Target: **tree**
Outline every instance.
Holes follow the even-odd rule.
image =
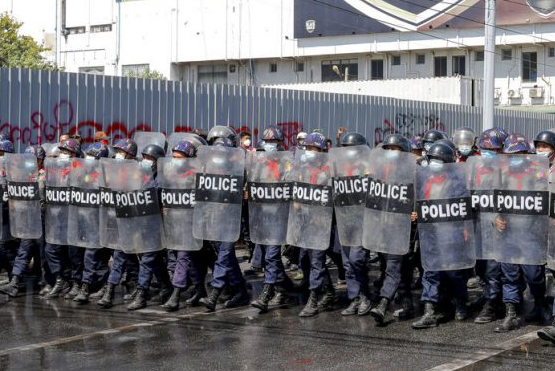
[[[52,70],[57,67],[49,62],[40,54],[48,50],[38,43],[31,37],[18,34],[22,24],[8,14],[0,14],[0,67],[14,67],[32,69],[45,69]]]
[[[149,79],[168,80],[163,75],[163,74],[156,70],[150,70],[150,66],[138,72],[133,71],[129,71],[127,72],[125,77],[131,77]]]

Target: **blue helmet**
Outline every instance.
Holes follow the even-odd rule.
[[[0,151],[6,152],[9,153],[14,153],[14,146],[13,144],[10,140],[6,139],[5,139],[0,141]]]
[[[81,147],[80,142],[74,139],[69,139],[58,145],[59,149],[64,149],[73,153],[80,157],[81,154]]]
[[[136,142],[131,139],[119,139],[114,146],[114,149],[119,149],[134,157],[136,157],[137,151],[137,146]]]
[[[226,137],[218,137],[212,141],[212,145],[215,146],[234,147],[235,147],[234,142],[230,139]]]
[[[284,141],[284,136],[282,131],[277,126],[273,125],[266,128],[263,133],[262,140],[266,140],[264,141],[271,140]]]
[[[480,149],[491,150],[503,149],[503,140],[500,133],[494,129],[486,129],[481,135],[478,141],[478,146]]]
[[[530,153],[530,148],[529,144],[525,138],[513,134],[508,136],[504,143],[503,153],[508,154],[512,154],[520,152],[525,152]]]
[[[86,155],[92,156],[98,159],[106,157],[108,157],[109,153],[109,151],[107,147],[101,143],[97,142],[99,143],[93,143],[88,146],[85,152]]]
[[[322,150],[327,150],[327,142],[326,138],[323,134],[317,133],[312,133],[307,135],[303,142],[303,145],[306,149],[306,147],[310,146],[318,148]]]
[[[177,152],[183,153],[185,156],[190,157],[195,157],[196,155],[197,150],[195,146],[195,145],[188,141],[180,141],[176,143],[176,145],[172,148],[172,152],[176,151]]]
[[[493,128],[493,130],[494,130],[498,133],[500,137],[503,142],[509,137],[509,134],[501,127],[498,126]]]
[[[410,139],[409,140],[411,148],[411,150],[423,150],[422,138],[419,136],[417,136]]]
[[[33,154],[37,159],[44,159],[46,156],[46,152],[42,146],[38,145],[31,145],[25,149],[25,153]]]

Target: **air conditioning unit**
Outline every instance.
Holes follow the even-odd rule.
[[[510,89],[507,93],[508,97],[511,98],[516,99],[521,98],[521,95],[520,90]]]
[[[531,88],[533,89],[529,89],[529,97],[532,98],[539,98],[543,97],[544,92],[543,88]]]
[[[501,90],[499,89],[495,89],[494,92],[494,99],[500,99],[501,95]]]

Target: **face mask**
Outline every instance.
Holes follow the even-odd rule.
[[[88,160],[95,160],[95,157],[90,155],[86,155],[85,159]]]
[[[486,158],[492,158],[498,154],[495,151],[491,150],[481,150],[481,155]]]
[[[251,145],[251,140],[249,139],[247,139],[243,141],[243,145],[246,147],[250,147]]]
[[[462,156],[467,156],[471,153],[472,149],[471,147],[460,147],[459,150]]]
[[[552,152],[550,151],[548,152],[537,152],[537,155],[548,158],[551,156]]]
[[[143,166],[148,167],[152,167],[154,165],[154,161],[151,160],[143,159],[141,162]]]
[[[431,149],[432,143],[424,143],[424,149],[426,152],[429,151],[430,147]]]
[[[308,151],[301,156],[301,161],[305,162],[314,159],[316,157],[316,153],[312,151]]]
[[[395,150],[386,150],[386,152],[385,157],[389,159],[394,159],[399,157],[399,151]]]
[[[428,166],[432,169],[435,170],[439,170],[443,167],[443,163],[441,160],[435,159],[430,159],[429,162]]]
[[[277,143],[265,143],[264,148],[264,150],[270,152],[277,151],[278,149]]]
[[[70,155],[66,153],[60,153],[59,158],[63,159],[67,159],[70,158]]]
[[[510,167],[517,167],[523,164],[524,160],[523,158],[516,157],[512,157],[510,160]]]

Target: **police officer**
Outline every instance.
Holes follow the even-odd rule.
[[[88,303],[91,289],[103,287],[108,277],[109,273],[108,263],[111,256],[111,250],[103,247],[97,248],[86,248],[84,258],[84,265],[82,283],[79,293],[73,300],[78,303],[83,304]],[[85,158],[89,160],[97,160],[108,157],[109,153],[108,147],[99,142],[89,145],[85,151]],[[100,298],[100,292],[92,298]]]
[[[179,301],[181,293],[185,292],[193,284],[193,295],[185,301],[187,306],[196,306],[202,298],[206,297],[205,279],[208,267],[204,262],[200,251],[178,251],[176,257],[176,265],[172,279],[173,291],[170,297],[161,307],[170,312],[175,311],[179,309]],[[172,157],[176,159],[196,158],[197,149],[190,141],[180,141],[172,148]]]
[[[113,303],[115,287],[121,282],[125,274],[128,281],[136,281],[139,269],[139,263],[136,255],[132,254],[127,254],[120,250],[114,250],[113,255],[111,268],[106,285],[101,290],[102,296],[97,303],[101,307],[105,309],[112,307]],[[121,139],[114,145],[115,153],[115,160],[132,160],[136,158],[137,150],[137,144],[131,139]],[[132,301],[136,290],[131,293],[124,296],[124,301]]]
[[[409,140],[411,147],[411,152],[419,159],[422,155],[423,150],[422,139],[419,135],[415,137],[409,139]]]
[[[72,299],[78,294],[80,283],[82,276],[84,253],[84,249],[76,247],[69,247],[69,255],[68,252],[68,247],[56,244],[46,243],[45,250],[45,256],[49,267],[52,273],[56,278],[55,284],[51,291],[45,297],[48,299],[57,297],[63,294],[65,299]],[[79,142],[74,139],[66,139],[58,145],[59,153],[58,157],[68,159],[80,156],[81,150]],[[71,277],[73,280],[72,286],[68,281],[65,271],[69,265],[71,269]]]
[[[271,299],[271,305],[281,305],[287,303],[287,284],[291,285],[282,262],[281,246],[275,245],[266,245],[260,250],[264,251],[264,285],[261,293],[258,298],[250,304],[262,312],[267,311]],[[284,143],[284,136],[281,130],[276,126],[270,126],[264,130],[262,140],[264,141],[260,150],[269,152],[285,150]],[[285,170],[281,169],[280,173]]]
[[[371,309],[370,313],[375,320],[376,324],[380,325],[384,323],[388,305],[397,293],[404,304],[404,313],[407,317],[412,311],[412,301],[411,288],[413,273],[413,267],[410,260],[412,251],[404,255],[380,254],[384,262],[385,274],[380,293],[380,300],[378,305]],[[409,141],[400,134],[392,134],[387,136],[384,140],[382,148],[387,151],[394,151],[411,152],[411,147]],[[406,242],[410,245],[409,241]]]
[[[412,324],[413,329],[423,329],[437,326],[440,319],[443,319],[443,315],[438,313],[438,305],[441,299],[447,299],[442,297],[440,291],[442,283],[449,283],[453,286],[456,306],[455,313],[455,319],[459,321],[465,320],[468,315],[466,305],[468,297],[467,282],[468,274],[467,270],[440,271],[425,271],[422,278],[422,285],[423,287],[421,300],[425,303],[425,308],[424,315],[417,321]],[[429,167],[440,167],[445,163],[451,163],[455,162],[455,152],[452,146],[446,143],[435,143],[427,150],[426,155]]]
[[[495,332],[502,333],[517,329],[520,325],[520,321],[517,315],[517,306],[521,301],[522,288],[520,284],[520,274],[522,274],[530,289],[531,293],[534,298],[534,308],[525,318],[527,322],[536,321],[542,321],[543,311],[545,303],[546,282],[545,277],[545,266],[505,263],[501,263],[502,279],[502,297],[505,304],[505,317],[501,325],[495,328]],[[503,153],[517,155],[525,155],[529,153],[529,143],[523,138],[519,138],[515,135],[509,135],[504,144]],[[520,181],[517,173],[512,171],[511,167],[519,167],[525,160],[514,156],[510,158],[511,164],[507,175],[510,181]],[[495,219],[495,228],[502,233],[506,231],[511,227],[503,217],[499,216]]]
[[[448,139],[447,135],[444,132],[436,130],[428,130],[424,135],[422,139],[422,145],[423,149],[421,158],[417,160],[417,164],[423,166],[427,166],[427,159],[426,154],[434,143],[439,140],[444,139]]]
[[[165,250],[160,250],[156,251],[139,254],[140,264],[137,289],[133,296],[133,300],[127,307],[128,310],[135,310],[145,308],[149,295],[150,284],[154,275],[161,287],[156,301],[162,304],[166,302],[173,291],[166,264],[166,254]],[[142,151],[142,164],[147,167],[151,167],[153,175],[150,184],[145,186],[147,188],[158,188],[158,184],[156,180],[157,172],[157,160],[165,155],[164,149],[157,145],[153,144],[148,144]]]
[[[475,145],[476,140],[476,136],[475,131],[468,127],[462,127],[455,130],[453,134],[452,141],[455,145],[456,149],[457,162],[465,162],[469,157],[477,154],[477,149]]]
[[[248,305],[250,298],[247,289],[245,280],[242,274],[235,252],[235,243],[217,241],[212,244],[216,247],[217,253],[217,259],[214,266],[212,284],[211,282],[212,289],[206,298],[201,299],[201,301],[209,311],[214,311],[216,307],[218,300],[225,287],[228,286],[232,293],[231,298],[225,302],[225,308],[234,308],[239,306]],[[235,147],[236,133],[232,128],[224,126],[215,126],[209,132],[207,138],[209,144],[214,146]]]
[[[7,193],[5,186],[5,179],[2,179],[2,186],[0,190],[0,195],[2,198],[1,208],[2,216],[2,223],[3,237],[1,242],[0,240],[0,271],[5,270],[11,276],[12,267],[18,248],[18,240],[16,240],[10,235],[9,218],[9,213]],[[7,139],[0,140],[0,157],[3,157],[5,153],[14,153],[14,147],[12,142]],[[3,178],[4,174],[0,174]]]

